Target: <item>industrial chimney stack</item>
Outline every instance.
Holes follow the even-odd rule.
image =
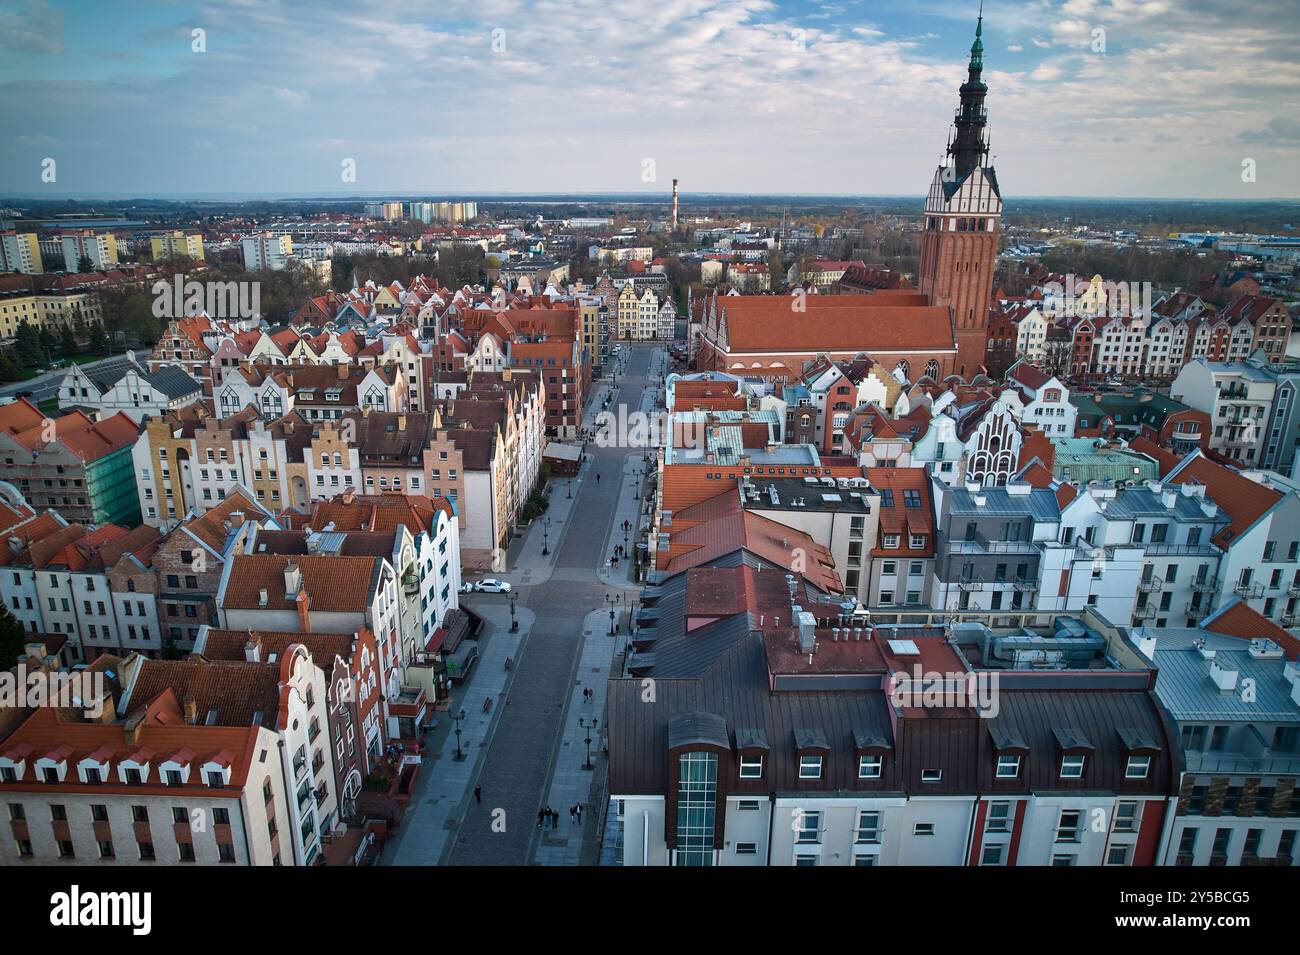
[[[677,230],[679,221],[678,212],[678,181],[675,177],[672,181],[672,214],[671,227],[674,232]]]

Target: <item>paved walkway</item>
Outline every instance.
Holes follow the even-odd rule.
[[[599,784],[608,769],[604,753],[606,692],[617,645],[627,638],[622,634],[610,635],[607,614],[594,610],[584,621],[584,640],[576,680],[571,690],[557,758],[546,803],[561,815],[554,828],[542,827],[536,831],[532,852],[532,862],[543,865],[566,865],[595,864],[596,828],[600,822],[599,804],[606,788]],[[575,822],[569,811],[575,804],[583,807],[581,825]],[[590,687],[593,697],[589,701],[583,694]],[[585,768],[589,751],[591,755],[591,769]],[[589,750],[586,741],[592,739]]]
[[[489,739],[499,721],[513,671],[504,670],[505,657],[517,657],[520,645],[533,621],[533,613],[525,608],[518,611],[520,633],[511,634],[509,604],[476,604],[474,609],[485,621],[484,633],[480,635],[480,655],[466,683],[454,689],[450,710],[436,714],[439,731],[431,742],[433,757],[426,755],[413,798],[393,843],[386,846],[381,858],[381,864],[404,865],[434,865],[444,861],[453,834],[468,813],[479,811],[473,802],[472,789]],[[459,745],[465,759],[456,760],[457,742],[451,714],[464,710]],[[488,714],[482,712],[482,699],[490,695],[496,701]]]
[[[551,485],[548,528],[536,520],[511,554],[513,567],[499,576],[513,584],[521,632],[509,634],[510,604],[506,595],[469,595],[466,602],[486,620],[480,658],[465,687],[453,695],[452,712],[465,709],[461,745],[468,758],[454,761],[456,745],[448,714],[440,714],[412,804],[383,861],[388,864],[595,864],[603,813],[606,766],[602,750],[605,689],[622,637],[609,636],[609,597],[621,598],[615,619],[622,634],[628,629],[627,612],[636,590],[622,566],[616,576],[600,573],[615,542],[622,544],[622,520],[640,519],[630,477],[633,467],[642,467],[642,449],[600,448],[592,444],[569,499],[568,479],[555,479]],[[660,351],[642,347],[632,351],[611,409],[624,398],[638,408],[650,400],[645,385],[651,357]],[[557,828],[538,833],[536,812],[547,804],[562,814]],[[586,731],[577,720],[598,719],[592,745],[594,770],[584,770]],[[569,822],[568,808],[583,803],[583,826]],[[481,701],[488,694],[498,699],[490,714],[482,714]],[[586,415],[589,428],[601,408],[596,397]],[[589,686],[597,695],[586,703],[581,691]],[[482,803],[474,802],[473,786],[482,786]],[[508,674],[502,665],[508,655],[516,664]]]

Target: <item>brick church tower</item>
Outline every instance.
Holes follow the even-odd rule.
[[[925,219],[918,284],[931,303],[950,306],[959,351],[952,370],[968,381],[983,370],[987,337],[987,324],[995,268],[1002,203],[994,169],[988,164],[989,152],[986,135],[987,115],[984,104],[987,87],[982,80],[982,12],[970,56],[968,80],[960,87],[960,102],[947,149],[948,159],[935,173],[924,208]]]

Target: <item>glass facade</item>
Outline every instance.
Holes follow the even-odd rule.
[[[715,827],[717,782],[717,755],[705,752],[689,752],[679,756],[679,780],[678,784],[676,864],[686,866],[710,866],[713,862],[713,846]]]

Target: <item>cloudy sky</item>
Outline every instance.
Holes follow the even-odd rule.
[[[677,176],[684,191],[887,194],[922,194],[942,153],[973,34],[978,0],[243,0],[209,3],[151,0],[0,0],[0,194],[137,195],[220,193],[411,193],[661,191]],[[984,27],[992,143],[1002,184],[1009,195],[1300,197],[1300,21],[1290,0],[987,0]],[[56,182],[41,183],[42,160],[55,159]],[[1244,160],[1253,160],[1255,182],[1242,182]],[[354,162],[355,182],[343,182],[347,159]]]

